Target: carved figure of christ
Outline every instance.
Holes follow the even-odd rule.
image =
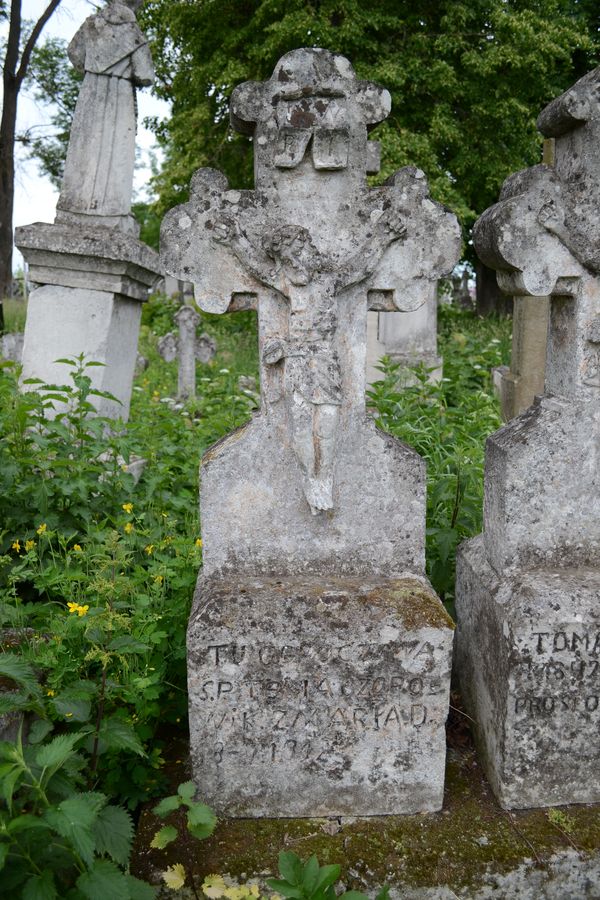
[[[284,364],[284,388],[293,449],[303,474],[304,493],[314,516],[333,508],[334,475],[339,413],[342,402],[342,376],[335,340],[338,323],[338,295],[351,285],[361,282],[374,272],[383,253],[389,245],[406,234],[404,222],[396,209],[382,215],[371,236],[354,256],[335,267],[316,248],[307,229],[294,225],[285,226],[265,235],[260,246],[250,241],[233,218],[224,215],[214,223],[213,240],[228,245],[245,267],[263,283],[276,289],[289,303],[288,337],[269,340],[263,349],[263,363],[269,366]]]

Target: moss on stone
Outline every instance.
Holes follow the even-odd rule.
[[[160,823],[147,808],[140,817],[133,868],[134,874],[150,878],[176,862],[184,862],[201,880],[210,873],[228,873],[241,880],[276,870],[278,851],[289,848],[305,859],[315,852],[321,864],[340,862],[345,885],[365,891],[386,883],[390,885],[429,886],[447,885],[455,889],[481,884],[487,872],[509,872],[527,860],[541,866],[554,852],[574,847],[585,854],[600,849],[600,805],[564,807],[570,826],[569,834],[560,828],[546,810],[508,812],[501,809],[493,797],[471,749],[449,753],[444,808],[440,813],[355,820],[307,819],[253,820],[221,820],[213,837],[200,843],[186,836],[161,852],[148,847]],[[184,820],[173,815],[173,823],[185,831]]]

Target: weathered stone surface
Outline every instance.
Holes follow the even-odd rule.
[[[188,630],[188,670],[192,756],[196,776],[204,797],[219,811],[238,817],[348,815],[372,815],[436,810],[442,806],[445,756],[444,723],[447,715],[453,624],[426,580],[410,577],[395,579],[369,578],[204,579],[200,580]]]
[[[467,707],[476,711],[475,726],[486,772],[498,799],[506,809],[600,801],[600,745],[597,738],[600,721],[600,612],[598,604],[600,569],[581,566],[574,568],[529,568],[501,578],[488,563],[481,536],[463,545],[457,566],[457,638],[456,665]]]
[[[334,492],[335,513],[319,516],[312,515],[305,498],[284,420],[275,422],[260,415],[212,447],[203,458],[200,499],[202,522],[204,570],[208,575],[220,571],[227,574],[372,574],[396,576],[405,571],[425,574],[425,463],[413,450],[380,430],[363,416],[348,417],[343,439],[343,455]]]
[[[24,334],[19,332],[9,333],[0,336],[0,358],[17,363],[21,363],[23,351]]]
[[[536,396],[541,396],[544,392],[550,306],[549,297],[539,297],[519,296],[514,298],[511,364],[501,376],[500,385],[500,397],[503,420],[509,421],[526,410],[533,402]]]
[[[163,223],[160,254],[168,273],[194,282],[196,301],[205,311],[220,312],[252,304],[258,307],[262,410],[256,421],[207,453],[203,469],[203,532],[207,570],[225,564],[241,571],[267,571],[269,565],[258,542],[268,544],[271,557],[282,547],[293,572],[314,565],[302,545],[319,546],[318,560],[329,559],[332,572],[356,571],[357,537],[346,523],[356,523],[358,509],[363,516],[365,545],[357,552],[379,572],[392,562],[392,574],[414,566],[414,544],[420,544],[416,571],[422,571],[423,497],[422,469],[411,452],[399,448],[391,452],[392,439],[381,435],[365,417],[366,309],[416,309],[429,298],[432,283],[452,268],[460,251],[460,233],[454,216],[430,199],[423,172],[409,167],[398,172],[385,187],[369,189],[366,182],[368,148],[367,129],[388,115],[390,95],[380,87],[358,81],[347,59],[321,50],[296,50],[282,58],[268,82],[240,85],[232,97],[232,124],[255,138],[256,190],[229,190],[225,177],[214,170],[200,169],[192,180],[190,202],[170,211]],[[399,539],[388,526],[381,552],[382,524],[393,506],[390,477],[399,477],[399,489],[410,517]],[[351,479],[361,464],[370,472],[350,490]],[[273,535],[272,519],[279,520],[276,543],[262,537],[264,527]],[[391,464],[392,457],[406,460],[406,472]],[[244,495],[256,503],[257,509],[239,502]],[[397,550],[408,532],[408,551]],[[224,503],[211,506],[224,488]]]
[[[53,285],[103,291],[110,291],[117,295],[144,302],[159,278],[160,266],[157,252],[130,235],[113,228],[89,227],[85,229],[71,225],[38,223],[15,229],[15,243],[28,263],[30,281],[39,285]]]
[[[138,26],[134,13],[142,0],[112,0],[94,15],[87,18],[70,43],[68,50],[70,61],[84,76],[74,113],[61,191],[57,207],[57,222],[83,224],[85,228],[97,224],[139,234],[139,227],[131,215],[131,201],[135,160],[136,111],[135,87],[150,85],[154,79],[154,71],[148,43]]]
[[[572,566],[597,564],[600,554],[600,493],[597,488],[600,423],[600,403],[575,402],[556,397],[544,397],[489,438],[486,445],[484,523],[486,554],[497,572],[542,565]]]
[[[167,362],[179,361],[178,375],[178,399],[183,399],[195,396],[196,386],[196,360],[207,363],[214,357],[217,347],[216,342],[207,334],[197,335],[196,330],[200,322],[200,317],[193,307],[186,305],[182,305],[175,315],[179,333],[170,332],[158,339],[158,351],[162,358]]]
[[[369,312],[367,347],[367,383],[370,384],[381,379],[382,373],[376,368],[382,356],[386,355],[401,366],[398,375],[399,386],[414,383],[414,377],[407,369],[420,364],[430,370],[429,380],[438,383],[442,376],[443,359],[437,353],[437,311],[438,307],[437,284],[432,284],[429,299],[418,309],[411,312]]]
[[[142,308],[139,302],[115,296],[112,292],[93,291],[48,285],[35,290],[30,294],[24,342],[22,379],[39,378],[49,384],[68,384],[68,367],[55,360],[76,357],[85,349],[87,360],[104,362],[105,366],[89,368],[88,373],[94,388],[112,393],[120,402],[98,397],[89,398],[101,415],[126,421],[128,417],[132,385],[136,361],[136,347]],[[31,387],[23,384],[24,389]]]
[[[196,387],[196,330],[201,318],[198,313],[193,307],[182,305],[175,315],[179,333],[178,344],[179,358],[178,381],[178,399],[195,397]]]
[[[423,172],[403,168],[385,186],[369,189],[366,177],[376,164],[366,133],[389,113],[389,93],[378,86],[357,80],[349,61],[322,49],[304,49],[285,54],[267,82],[241,84],[232,94],[232,124],[254,138],[256,190],[230,190],[223,174],[202,168],[192,178],[189,202],[168,212],[161,231],[161,256],[170,275],[194,283],[196,302],[209,312],[257,308],[262,408],[252,421],[210,448],[202,460],[201,501],[204,568],[189,629],[190,722],[196,778],[217,808],[234,816],[347,814],[357,815],[437,809],[441,804],[452,629],[439,601],[423,579],[425,526],[425,466],[415,452],[376,428],[365,412],[367,310],[418,309],[431,294],[431,285],[452,268],[461,249],[456,217],[430,199]],[[210,648],[243,643],[248,653],[241,659],[211,658]],[[387,696],[360,705],[361,678],[380,686]],[[429,699],[412,702],[409,676],[414,662],[417,681]],[[350,656],[334,658],[331,651],[345,646]],[[423,656],[412,661],[411,649]]]
[[[510,808],[600,800],[600,769],[598,756],[600,635],[597,598],[600,585],[600,344],[595,323],[600,322],[600,168],[597,148],[600,131],[599,68],[543,111],[538,124],[546,137],[555,137],[555,165],[540,165],[508,178],[498,203],[484,214],[475,227],[474,242],[481,259],[498,270],[498,282],[505,291],[546,304],[550,295],[545,396],[487,440],[485,481],[484,534],[459,550],[456,606],[459,624],[457,658],[462,687],[477,725],[485,769],[502,804]]]

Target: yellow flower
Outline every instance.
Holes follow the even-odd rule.
[[[12,549],[19,553],[21,549],[20,540],[15,540],[12,545]]]
[[[126,513],[131,514],[133,511],[133,505],[131,502],[127,502],[122,505],[122,508]]]
[[[48,689],[46,693],[48,697],[54,697],[55,695],[55,691],[51,689]]]
[[[164,580],[164,576],[157,574],[159,575],[155,575],[153,580],[156,584],[160,585],[162,584]]]
[[[77,613],[79,617],[85,616],[89,609],[89,605],[80,605],[74,602],[68,602],[67,605],[69,610],[69,614]]]
[[[73,713],[71,712],[69,712],[65,714],[65,717],[68,718],[73,717]]]
[[[202,885],[202,890],[206,897],[210,898],[210,900],[217,900],[223,896],[226,889],[225,881],[221,875],[215,874],[206,877]]]
[[[121,469],[123,472],[127,472],[128,467],[127,466],[124,462],[122,465],[121,463]]]
[[[197,538],[199,539],[196,539],[195,544],[196,547],[201,548],[203,547],[203,542],[201,538]]]
[[[154,391],[151,398],[153,402],[158,402],[160,398],[160,394],[158,391]]]
[[[147,555],[151,555],[154,549],[154,545],[153,544],[149,544],[144,548]]]
[[[76,552],[82,552],[82,548],[79,544],[75,544],[72,549]]]
[[[184,886],[185,882],[185,870],[182,864],[178,863],[169,867],[168,867],[166,871],[162,873],[162,877],[166,885],[173,890],[178,890]]]
[[[129,522],[124,526],[124,530],[126,534],[130,534],[132,533],[134,529],[134,525],[130,522]]]
[[[37,534],[41,536],[42,535],[47,531],[47,527],[46,523],[42,523],[37,529]]]
[[[25,543],[25,550],[28,552],[34,549],[37,543],[33,540],[27,540]]]

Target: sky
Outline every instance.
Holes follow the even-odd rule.
[[[16,151],[15,202],[13,226],[30,224],[34,222],[53,222],[58,194],[47,177],[40,174],[38,165],[35,160],[28,160],[26,151],[18,141]],[[148,116],[165,117],[168,113],[168,104],[151,96],[150,88],[138,90],[138,130],[137,141],[139,166],[136,170],[134,189],[141,200],[147,196],[146,187],[149,176],[149,156],[153,150],[157,153],[154,135],[143,127],[143,119]],[[68,42],[81,24],[100,5],[87,0],[62,0],[61,4],[44,29],[40,43],[48,36],[61,37]],[[23,87],[19,97],[17,132],[49,121],[49,111],[42,105],[33,100],[32,92]],[[27,20],[37,19],[47,5],[47,0],[22,0],[23,18]],[[19,251],[15,251],[13,264],[15,269],[23,265]]]

